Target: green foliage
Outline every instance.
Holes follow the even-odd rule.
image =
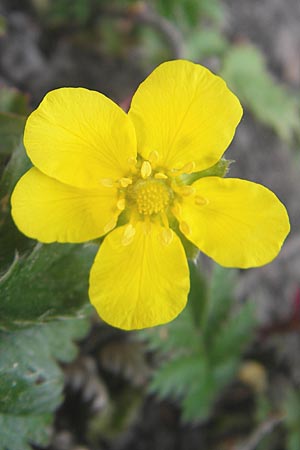
[[[16,115],[9,113],[4,113],[0,112],[0,137],[1,135],[0,144],[0,161],[3,156],[8,156],[18,144],[20,140],[20,136],[22,135],[25,123],[25,117]]]
[[[83,246],[64,244],[43,245],[37,244],[32,252],[15,260],[9,269],[0,280],[1,301],[0,306],[0,327],[8,328],[22,326],[39,321],[48,321],[54,318],[66,316],[73,314],[87,301],[88,281],[88,274],[98,246],[92,245]]]
[[[172,0],[156,0],[155,3],[158,12],[176,22],[185,22],[189,27],[193,27],[197,26],[200,20],[205,17],[217,22],[221,21],[223,14],[223,10],[221,2],[218,0],[180,0],[175,2]]]
[[[208,57],[222,57],[226,51],[228,49],[229,45],[225,37],[221,34],[219,30],[212,28],[204,27],[206,28],[192,30],[186,37],[186,41],[187,55],[188,59],[195,60],[201,60]]]
[[[299,133],[299,108],[295,99],[284,86],[274,81],[267,70],[264,58],[256,47],[249,45],[240,45],[242,46],[233,47],[228,51],[224,60],[223,70],[221,74],[225,79],[244,105],[263,123],[273,128],[281,138],[290,141],[295,133]]]
[[[18,90],[13,88],[0,88],[0,112],[11,113],[22,115],[26,115],[28,112],[28,98]]]
[[[213,405],[221,391],[233,378],[243,351],[250,340],[254,322],[251,305],[247,303],[233,311],[234,299],[232,292],[235,280],[235,271],[216,266],[210,284],[206,286],[196,267],[191,265],[191,290],[188,307],[176,320],[169,324],[158,328],[140,332],[140,337],[146,341],[149,349],[155,352],[160,363],[158,368],[154,372],[150,386],[150,390],[162,398],[171,397],[180,402],[182,407],[182,417],[184,421],[196,421],[206,419],[211,412]]]
[[[287,446],[287,450],[299,450],[300,446],[300,430],[299,426],[300,420],[300,391],[291,387],[287,393],[286,399],[284,405],[284,409],[286,414],[285,418],[284,423],[288,431],[287,436],[287,440],[286,444]]]
[[[1,437],[0,450],[30,450],[29,443],[45,445],[48,441],[53,412],[61,402],[62,393],[64,382],[62,373],[55,360],[56,358],[61,362],[69,362],[76,356],[76,349],[72,341],[83,336],[88,331],[88,321],[80,319],[54,321],[48,324],[38,325],[16,331],[0,331],[0,433]]]
[[[17,180],[31,166],[21,141],[25,120],[23,116],[10,113],[0,113],[0,215],[0,437],[0,450],[30,450],[30,444],[46,445],[50,435],[53,412],[61,402],[63,386],[63,374],[54,359],[67,363],[75,356],[76,351],[72,341],[83,336],[88,328],[88,322],[78,316],[83,316],[83,306],[87,301],[88,273],[97,248],[95,245],[86,246],[64,245],[40,245],[22,235],[11,220],[10,197]],[[4,95],[0,100],[0,108],[12,111],[19,108],[22,104],[17,93],[17,102],[14,96]],[[65,317],[76,314],[78,318],[67,319]],[[56,318],[61,320],[52,321]]]

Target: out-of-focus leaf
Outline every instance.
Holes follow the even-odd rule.
[[[24,129],[26,119],[25,117],[10,113],[6,113],[0,112],[0,159],[4,156],[9,156],[19,143],[20,139]]]
[[[220,32],[215,29],[207,28],[193,31],[189,34],[186,40],[187,57],[192,60],[200,60],[212,56],[222,56],[228,48],[228,43],[225,38]]]
[[[30,162],[26,154],[22,143],[19,144],[14,151],[8,163],[4,169],[2,177],[0,173],[0,276],[13,262],[16,252],[22,253],[27,250],[33,247],[34,243],[19,232],[14,223],[11,216],[11,212],[10,197],[16,182],[21,176],[30,166]]]
[[[235,271],[216,266],[210,283],[206,284],[196,272],[200,269],[192,262],[190,266],[191,276],[191,292],[188,305],[182,313],[172,322],[164,326],[138,332],[138,336],[146,341],[148,348],[156,354],[158,366],[154,371],[150,389],[160,397],[170,396],[180,402],[182,407],[182,417],[184,421],[193,422],[205,419],[210,415],[213,406],[221,391],[234,377],[244,349],[251,339],[254,322],[251,305],[247,303],[239,307],[237,312],[233,312],[234,300],[233,291]],[[204,303],[197,306],[197,302]]]
[[[81,319],[72,319],[59,321],[11,332],[0,332],[0,422],[1,449],[23,450],[29,448],[28,443],[46,444],[48,439],[47,427],[50,423],[52,413],[61,401],[64,382],[62,373],[54,359],[57,359],[61,362],[69,362],[76,356],[76,348],[73,343],[73,339],[78,339],[85,335],[89,327],[88,321]]]
[[[263,123],[273,128],[278,134],[282,138],[288,141],[293,137],[294,133],[299,133],[300,123],[299,110],[295,99],[284,86],[276,82],[267,71],[266,65],[263,57],[259,50],[253,46],[249,45],[242,45],[237,47],[233,47],[228,51],[224,61],[222,75],[229,85],[238,96],[243,104]]]
[[[172,0],[155,0],[156,7],[160,13],[177,22],[181,25],[184,21],[188,27],[195,27],[202,18],[207,18],[216,22],[220,22],[223,17],[223,8],[221,2],[218,0],[180,0],[175,2]]]
[[[0,112],[17,114],[18,115],[22,115],[26,116],[29,111],[28,101],[28,97],[16,89],[14,88],[2,87],[4,88],[0,88]]]
[[[43,414],[33,415],[15,416],[7,414],[0,414],[0,433],[1,437],[0,446],[0,450],[32,450],[32,446],[29,444],[35,444],[44,447],[49,443],[51,424],[53,420],[52,414]]]
[[[155,373],[150,386],[150,390],[154,392],[159,392],[160,397],[164,398],[172,395],[173,397],[180,398],[187,390],[187,386],[189,386],[189,392],[194,385],[202,382],[204,378],[204,375],[207,369],[207,363],[202,354],[194,354],[192,355],[182,356],[166,362],[160,367],[160,370]]]
[[[287,392],[286,398],[283,407],[286,414],[284,423],[288,430],[287,437],[287,450],[298,450],[300,447],[300,432],[299,428],[300,418],[300,391],[293,388],[289,388]]]
[[[5,17],[2,15],[0,15],[0,37],[4,35],[5,35],[7,28],[7,23]]]
[[[97,249],[96,245],[89,245],[55,244],[45,245],[37,244],[29,256],[17,258],[10,268],[0,279],[0,328],[7,328],[23,326],[39,321],[47,321],[51,319],[72,314],[82,307],[87,300],[88,284],[88,274]]]
[[[236,270],[230,269],[215,265],[214,267],[210,284],[209,297],[207,303],[206,315],[203,319],[203,332],[205,339],[207,342],[213,338],[216,334],[215,330],[219,329],[223,324],[231,313],[231,309],[233,296],[233,288],[235,281]]]

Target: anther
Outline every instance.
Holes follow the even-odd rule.
[[[114,216],[104,227],[104,233],[107,233],[113,229],[116,225],[116,219]]]
[[[184,221],[181,221],[179,227],[181,232],[186,235],[190,235],[191,233],[191,229],[189,225]]]
[[[127,160],[129,165],[131,166],[135,166],[137,162],[136,157],[130,156],[132,157],[127,158],[129,159]]]
[[[105,187],[112,187],[114,186],[114,182],[113,179],[109,178],[102,178],[101,180],[100,178],[100,183]]]
[[[148,158],[151,164],[154,165],[158,162],[159,158],[159,154],[158,151],[154,150],[150,152],[149,157],[150,158]]]
[[[195,192],[195,188],[192,186],[188,186],[189,185],[185,186],[182,186],[179,191],[182,196],[189,196],[194,194]]]
[[[160,235],[161,237],[162,242],[164,245],[168,245],[172,242],[174,234],[173,235],[173,231],[169,228],[164,228]]]
[[[125,209],[125,200],[126,199],[122,198],[118,200],[117,203],[117,208],[122,211]]]
[[[136,230],[133,226],[132,224],[128,224],[125,228],[122,239],[122,245],[126,246],[130,244],[132,242],[136,232]]]
[[[192,161],[183,166],[182,170],[181,168],[180,171],[181,173],[188,174],[192,173],[195,169],[196,165],[194,161]]]
[[[208,200],[205,198],[197,195],[195,198],[195,204],[199,206],[204,206],[208,204]]]
[[[177,202],[177,204],[176,202],[172,209],[173,214],[178,218],[180,217],[182,213],[182,209],[181,205]]]
[[[121,187],[125,188],[132,184],[132,179],[130,178],[124,177],[119,179],[119,184],[120,182]]]
[[[152,171],[151,163],[149,161],[145,161],[142,163],[141,170],[141,175],[143,179],[146,179],[151,175]]]
[[[165,174],[161,172],[159,172],[155,174],[154,177],[156,179],[168,179],[168,176]]]

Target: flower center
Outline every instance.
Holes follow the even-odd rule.
[[[148,179],[146,180],[139,180],[134,184],[133,189],[133,196],[135,200],[139,214],[143,215],[147,215],[158,214],[164,212],[169,204],[171,199],[171,192],[169,187],[162,181],[154,179]]]

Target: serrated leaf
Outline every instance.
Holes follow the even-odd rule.
[[[215,264],[210,282],[209,296],[207,303],[206,316],[204,317],[203,330],[204,338],[207,342],[214,337],[215,334],[218,329],[225,321],[230,314],[232,305],[234,300],[233,291],[233,287],[235,283],[236,271],[232,269],[225,268]]]
[[[21,136],[23,132],[26,120],[25,117],[10,113],[4,113],[0,112],[0,157],[7,156],[15,149],[19,142]]]
[[[0,174],[0,273],[7,269],[14,259],[16,251],[21,253],[33,247],[34,243],[19,232],[14,223],[11,216],[11,210],[10,199],[12,191],[17,181],[26,171],[31,165],[24,148],[23,144],[20,140],[4,170],[2,176]]]
[[[183,409],[183,413],[182,417],[183,421],[187,422],[191,422],[200,421],[207,418],[211,412],[212,406],[216,399],[220,389],[220,387],[216,385],[211,373],[208,369],[204,372],[202,377],[195,380],[190,388],[187,392],[184,398],[182,403]]]
[[[258,49],[250,45],[243,45],[236,47],[232,47],[225,57],[222,73],[222,77],[226,80],[231,88],[238,96],[243,104],[263,123],[273,128],[278,134],[282,138],[288,141],[293,137],[294,133],[299,133],[300,122],[299,111],[295,98],[288,91],[285,87],[274,80],[268,72],[266,66],[263,56]]]
[[[45,432],[45,425],[50,423],[51,414],[61,402],[64,382],[62,373],[55,359],[64,362],[68,362],[76,356],[76,348],[73,343],[73,339],[81,338],[87,332],[89,325],[88,320],[78,319],[58,321],[12,332],[0,332],[0,437],[5,436],[6,441],[4,449],[24,450],[29,442],[39,444],[48,442]],[[15,431],[19,425],[17,437]]]
[[[211,360],[216,364],[220,364],[224,361],[228,361],[229,359],[238,357],[245,347],[251,340],[255,322],[253,310],[253,304],[248,302],[243,305],[237,313],[232,315],[224,324],[217,329],[211,344],[211,353],[210,351]]]
[[[159,396],[163,398],[171,395],[178,398],[186,393],[195,382],[200,384],[207,369],[207,363],[203,356],[204,355],[198,354],[190,355],[178,357],[164,363],[157,372],[156,372],[150,385],[150,390],[159,394]]]
[[[97,249],[96,245],[51,244],[45,245],[37,244],[28,257],[24,256],[17,259],[8,271],[0,280],[0,328],[8,328],[24,326],[37,321],[48,321],[54,318],[70,315],[79,310],[87,301],[89,271]]]

